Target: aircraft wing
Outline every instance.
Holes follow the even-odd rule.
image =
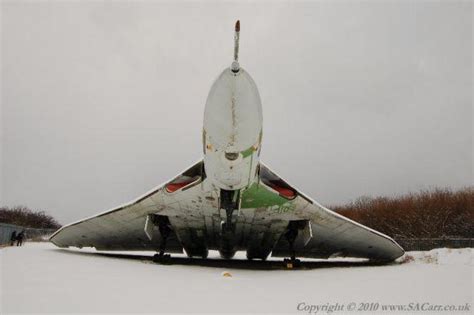
[[[203,162],[199,161],[169,182],[156,188],[132,202],[103,213],[63,227],[50,237],[50,241],[60,247],[94,247],[100,250],[151,250],[158,251],[162,238],[158,226],[163,223],[171,228],[166,247],[166,252],[181,253],[184,249],[192,256],[203,256],[206,243],[211,248],[216,248],[220,241],[220,222],[224,219],[218,208],[218,196],[211,192],[203,192],[202,185],[206,184]],[[344,217],[325,208],[288,184],[263,164],[260,164],[259,180],[242,193],[241,212],[237,217],[239,236],[245,243],[238,248],[244,249],[265,247],[272,251],[272,257],[291,257],[284,230],[291,225],[298,227],[298,234],[294,244],[296,257],[325,258],[339,256],[359,257],[382,260],[394,260],[405,252],[394,240],[387,236]]]
[[[298,225],[299,231],[294,244],[295,253],[297,257],[321,258],[338,257],[353,257],[368,258],[376,260],[391,261],[403,255],[405,251],[390,237],[340,215],[322,206],[282,180],[282,179],[263,164],[261,164],[260,175],[262,186],[268,190],[285,198],[287,202],[273,209],[281,214],[279,215]],[[290,257],[289,244],[283,234],[274,247],[272,253],[273,257]]]
[[[158,250],[161,239],[161,235],[155,221],[161,221],[169,225],[169,219],[180,215],[187,210],[180,206],[180,203],[196,198],[196,189],[203,180],[203,162],[200,161],[169,182],[159,186],[142,196],[131,202],[100,214],[63,227],[56,232],[50,237],[50,241],[59,247],[94,247],[100,250]],[[181,253],[184,249],[173,230],[167,240],[167,252]]]

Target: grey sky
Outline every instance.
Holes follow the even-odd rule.
[[[63,223],[89,216],[128,201],[170,178],[201,157],[201,133],[204,104],[212,81],[232,60],[233,24],[238,17],[241,21],[241,64],[256,80],[263,101],[264,129],[262,160],[283,177],[309,195],[326,205],[344,203],[362,195],[391,195],[436,186],[456,188],[472,184],[472,2],[396,1],[266,3],[220,2],[80,2],[41,1],[35,2],[2,1],[1,92],[1,172],[0,204],[10,206],[21,204],[50,212]]]

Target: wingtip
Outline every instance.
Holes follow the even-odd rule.
[[[235,30],[236,32],[240,32],[240,20],[237,20],[235,26]]]

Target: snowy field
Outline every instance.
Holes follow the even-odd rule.
[[[49,243],[28,243],[23,247],[8,247],[0,250],[1,284],[0,313],[128,313],[189,312],[214,313],[237,312],[294,313],[307,314],[310,306],[341,305],[346,309],[332,314],[346,314],[349,306],[364,307],[363,303],[378,303],[377,311],[355,311],[351,314],[380,314],[382,305],[405,305],[411,303],[428,303],[432,305],[459,305],[472,304],[473,292],[473,266],[471,249],[439,249],[428,252],[409,252],[405,263],[379,266],[356,260],[305,261],[302,268],[297,270],[283,270],[281,261],[275,260],[248,263],[240,254],[237,260],[227,261],[219,260],[214,252],[208,260],[192,260],[176,255],[172,265],[159,265],[152,263],[150,252],[102,254],[92,250],[62,250]],[[462,314],[467,312],[433,312]],[[222,276],[224,272],[229,272],[231,277]],[[416,312],[420,314],[430,314],[431,312]],[[397,310],[384,313],[399,313]]]

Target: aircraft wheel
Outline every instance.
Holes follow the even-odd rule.
[[[159,255],[161,254],[155,254],[153,257],[153,262],[161,264],[171,264],[171,256],[168,254]]]
[[[226,259],[230,259],[234,257],[235,253],[235,251],[233,250],[221,250],[220,253],[221,258]]]

